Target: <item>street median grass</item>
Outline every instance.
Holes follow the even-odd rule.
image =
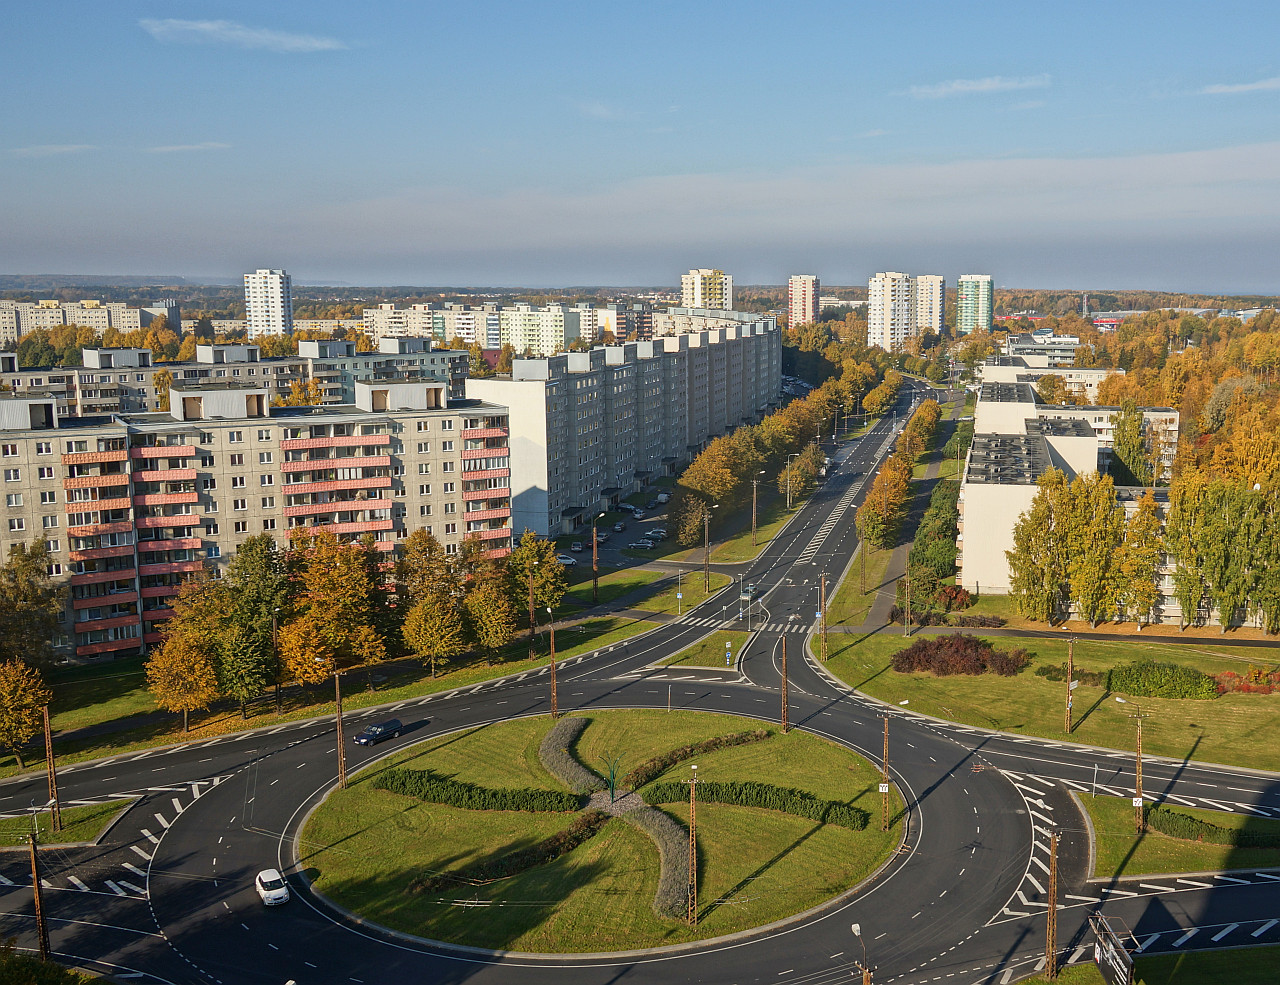
[[[743,646],[749,637],[746,632],[718,631],[671,657],[662,660],[661,664],[670,666],[731,668],[736,662]],[[732,655],[731,662],[725,663],[726,643]]]
[[[731,580],[728,575],[717,572],[710,572],[710,592],[703,592],[704,581],[702,571],[685,572],[682,579],[670,574],[671,580],[650,596],[633,604],[635,609],[656,614],[674,615],[689,611],[726,586]],[[677,594],[684,596],[678,599]]]
[[[1026,648],[1032,664],[1013,677],[915,674],[899,674],[891,669],[891,656],[911,642],[897,626],[867,635],[831,634],[828,668],[846,683],[878,699],[895,704],[907,701],[911,710],[960,723],[1063,741],[1066,685],[1033,674],[1039,664],[1065,665],[1068,640],[1028,637],[989,637],[988,642],[1000,649]],[[1280,696],[1231,693],[1209,701],[1140,698],[1142,710],[1150,715],[1143,728],[1144,751],[1149,754],[1280,771],[1280,744],[1273,740],[1280,727]],[[1196,667],[1210,674],[1255,664],[1272,665],[1276,651],[1263,648],[1194,646],[1118,640],[1114,642],[1077,641],[1073,649],[1076,671],[1104,671],[1119,663],[1154,660]],[[1124,750],[1135,749],[1136,733],[1127,716],[1131,708],[1113,701],[1114,694],[1082,682],[1074,693],[1072,742]]]
[[[1135,834],[1135,811],[1129,798],[1081,794],[1078,799],[1090,816],[1095,836],[1095,878],[1167,873],[1206,872],[1280,866],[1280,848],[1237,847],[1171,837],[1149,828],[1141,837]],[[1169,802],[1165,807],[1225,829],[1248,831],[1280,836],[1280,822],[1242,814],[1186,807]]]
[[[1187,951],[1169,955],[1138,956],[1135,962],[1134,985],[1221,985],[1226,982],[1236,985],[1274,985],[1280,965],[1280,948],[1272,946],[1202,951]],[[1062,968],[1053,983],[1042,977],[1022,979],[1019,985],[1106,985],[1106,981],[1093,962]]]
[[[537,759],[538,745],[552,723],[546,716],[494,725],[428,741],[354,776],[348,790],[335,790],[309,820],[302,834],[300,862],[321,893],[377,923],[430,938],[501,950],[555,952],[605,951],[677,944],[744,930],[799,912],[839,894],[874,871],[895,848],[901,829],[854,831],[764,809],[700,803],[698,812],[699,916],[697,928],[656,915],[652,908],[659,875],[658,849],[643,833],[621,820],[610,820],[593,838],[553,861],[505,878],[422,894],[405,891],[412,880],[424,875],[457,872],[525,848],[568,827],[577,814],[537,814],[508,811],[464,811],[376,790],[373,779],[391,764],[427,768],[487,787],[555,787]],[[778,776],[814,795],[878,813],[877,769],[848,750],[797,730],[756,744],[723,749],[698,757],[699,774],[709,780],[774,782]],[[690,712],[596,712],[574,747],[580,762],[602,771],[604,760],[620,759],[621,772],[673,748],[761,726],[754,720]],[[673,804],[669,813],[684,823],[688,806]],[[670,780],[690,773],[684,762],[668,771]]]
[[[93,842],[116,817],[135,803],[134,798],[113,800],[109,802],[61,809],[62,829],[56,833],[52,829],[52,819],[49,811],[41,811],[37,816],[37,832],[40,845],[54,845]],[[29,842],[31,831],[31,815],[0,818],[0,846],[24,846]]]
[[[857,557],[849,568],[837,593],[828,601],[828,628],[840,626],[860,626],[865,622],[876,599],[883,592],[892,597],[896,587],[891,583],[885,584],[885,575],[891,554],[889,550],[870,548],[864,543],[860,549],[867,551],[865,585],[867,590],[863,593],[862,559]]]
[[[603,570],[598,579],[600,605],[610,603],[630,593],[647,587],[669,576],[668,572],[652,569],[631,567],[618,570]],[[592,572],[588,554],[583,567],[572,569],[571,585],[564,599],[582,606],[593,606]]]

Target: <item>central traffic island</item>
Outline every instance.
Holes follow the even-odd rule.
[[[663,947],[740,932],[787,918],[841,895],[872,875],[901,843],[902,802],[890,792],[890,830],[881,831],[880,769],[849,750],[812,734],[739,717],[691,712],[605,711],[560,718],[537,717],[472,728],[427,740],[354,774],[347,789],[334,789],[309,817],[298,840],[298,864],[319,895],[371,922],[415,937],[491,950],[546,953],[603,952]],[[690,781],[695,774],[696,903],[690,905]]]

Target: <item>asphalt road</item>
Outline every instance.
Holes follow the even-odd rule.
[[[354,982],[600,983],[761,982],[814,984],[849,981],[862,950],[849,925],[858,922],[878,982],[1007,983],[1032,973],[1043,956],[1049,831],[1059,832],[1059,943],[1063,962],[1091,960],[1087,915],[1101,910],[1131,929],[1143,952],[1280,942],[1280,874],[1252,870],[1190,878],[1155,877],[1089,883],[1088,837],[1071,792],[1132,795],[1134,764],[1130,755],[1008,735],[933,720],[869,700],[826,674],[806,652],[815,623],[818,578],[826,570],[830,593],[856,548],[854,509],[897,426],[886,419],[859,441],[843,446],[832,476],[742,576],[760,595],[751,643],[731,670],[650,666],[717,629],[721,605],[738,606],[737,583],[689,614],[634,640],[560,665],[560,709],[668,706],[780,720],[782,639],[786,641],[789,721],[880,760],[884,715],[890,717],[890,772],[908,804],[908,835],[903,849],[870,885],[784,927],[668,953],[568,957],[466,952],[398,938],[346,917],[311,895],[295,871],[293,903],[267,910],[251,887],[255,872],[272,864],[294,873],[302,819],[336,782],[333,718],[289,724],[171,749],[128,754],[60,771],[63,803],[88,803],[127,793],[140,798],[97,846],[45,851],[43,876],[53,949],[62,960],[141,982],[300,985]],[[404,736],[375,748],[347,747],[351,771],[429,736],[549,710],[546,669],[348,716],[347,734],[392,712],[409,726]],[[1218,766],[1146,760],[1143,783],[1147,798],[1280,818],[1278,777]],[[24,852],[0,853],[0,934],[35,947],[31,877]],[[46,798],[43,776],[0,783],[0,812],[19,813]],[[911,382],[899,412],[924,389]]]

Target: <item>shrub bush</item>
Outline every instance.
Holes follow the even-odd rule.
[[[583,795],[606,788],[607,784],[600,776],[582,764],[572,752],[572,748],[588,724],[590,719],[580,717],[569,717],[559,720],[544,737],[539,748],[539,759],[547,770],[576,794]]]
[[[666,813],[651,806],[646,806],[622,815],[622,819],[640,829],[654,841],[658,849],[660,860],[660,873],[658,889],[653,902],[653,909],[660,916],[681,920],[687,915],[689,873],[688,858],[689,833],[687,828]]]
[[[1075,678],[1083,684],[1106,689],[1109,685],[1109,671],[1095,672],[1082,670],[1074,667]],[[1062,682],[1066,680],[1066,664],[1041,664],[1036,666],[1033,674],[1054,682]]]
[[[972,603],[972,595],[965,589],[955,585],[942,585],[936,595],[937,602],[948,612],[968,608]]]
[[[984,615],[961,615],[953,618],[951,622],[958,627],[973,628],[998,628],[1005,625],[1006,621],[1003,617]]]
[[[407,890],[414,893],[429,892],[460,883],[475,884],[511,877],[539,865],[547,864],[570,852],[597,834],[611,818],[605,812],[593,809],[583,812],[565,829],[530,847],[493,859],[487,860],[459,872],[439,873],[413,880]]]
[[[1155,830],[1170,837],[1238,847],[1280,848],[1280,834],[1219,827],[1211,823],[1159,805],[1148,805],[1145,809],[1146,823]]]
[[[373,784],[376,788],[434,803],[471,810],[494,810],[544,812],[562,812],[579,810],[583,805],[583,797],[569,793],[531,788],[485,788],[428,770],[420,771],[401,768],[392,768],[381,772]]]
[[[867,812],[840,802],[821,799],[800,790],[751,781],[722,782],[706,781],[698,783],[698,797],[701,801],[774,810],[856,830],[864,830],[870,818]],[[679,802],[688,799],[688,784],[675,782],[663,782],[648,787],[643,794],[645,801],[650,804]]]
[[[756,729],[713,738],[678,748],[640,764],[627,773],[619,782],[619,786],[635,790],[655,779],[672,766],[698,755],[724,748],[753,743],[770,737],[774,734],[766,729]]]
[[[1116,665],[1110,672],[1109,690],[1136,697],[1155,697],[1205,700],[1215,698],[1218,694],[1217,681],[1212,677],[1196,669],[1168,663],[1147,661]]]
[[[891,661],[893,671],[907,673],[928,671],[938,676],[965,675],[978,675],[988,671],[1004,676],[1012,676],[1029,664],[1030,658],[1025,650],[997,651],[989,642],[968,634],[949,634],[933,637],[923,637],[895,654]]]

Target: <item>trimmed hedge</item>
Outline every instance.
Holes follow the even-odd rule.
[[[1159,805],[1148,805],[1145,809],[1146,823],[1159,833],[1175,838],[1237,847],[1280,848],[1280,834],[1219,827],[1211,823]]]
[[[600,776],[582,764],[571,750],[589,723],[589,719],[581,717],[568,717],[557,722],[544,738],[539,747],[539,758],[545,768],[577,795],[586,795],[606,788],[607,784]]]
[[[969,634],[947,634],[933,637],[920,637],[916,642],[894,654],[891,660],[892,669],[900,674],[927,671],[939,676],[962,675],[979,675],[988,671],[1003,676],[1014,676],[1031,662],[1026,649],[1019,648],[1009,651],[996,650],[989,642]]]
[[[476,884],[514,876],[536,866],[549,863],[570,852],[597,834],[611,818],[605,812],[592,809],[582,813],[565,829],[528,848],[486,861],[459,872],[440,873],[415,879],[408,887],[408,891],[414,893],[430,892],[460,883]]]
[[[1153,697],[1204,700],[1212,699],[1218,696],[1217,682],[1214,678],[1196,669],[1173,664],[1151,661],[1143,661],[1118,665],[1110,671],[1109,690],[1136,697]]]
[[[434,803],[471,810],[494,810],[540,812],[565,812],[579,810],[583,805],[583,798],[575,794],[531,788],[485,788],[430,771],[419,771],[392,767],[380,774],[374,782],[376,788]]]
[[[756,729],[713,738],[678,748],[640,764],[627,773],[619,782],[619,787],[635,790],[655,779],[671,767],[690,758],[720,749],[753,743],[771,737],[774,733],[766,729]]]
[[[659,916],[683,920],[687,914],[689,873],[688,858],[689,833],[687,828],[666,813],[653,807],[645,806],[622,815],[622,819],[640,829],[654,841],[660,855],[660,872],[658,888],[652,906]]]
[[[1073,667],[1075,678],[1085,685],[1108,689],[1109,671],[1092,672]],[[1066,663],[1061,664],[1038,664],[1034,671],[1035,675],[1053,682],[1066,682]]]
[[[798,816],[855,830],[863,830],[867,825],[870,816],[866,811],[835,801],[824,800],[800,790],[751,781],[718,782],[701,780],[698,784],[698,798],[703,801],[738,806],[762,808]],[[643,792],[644,800],[650,804],[681,802],[688,799],[688,784],[675,782],[655,783]]]

